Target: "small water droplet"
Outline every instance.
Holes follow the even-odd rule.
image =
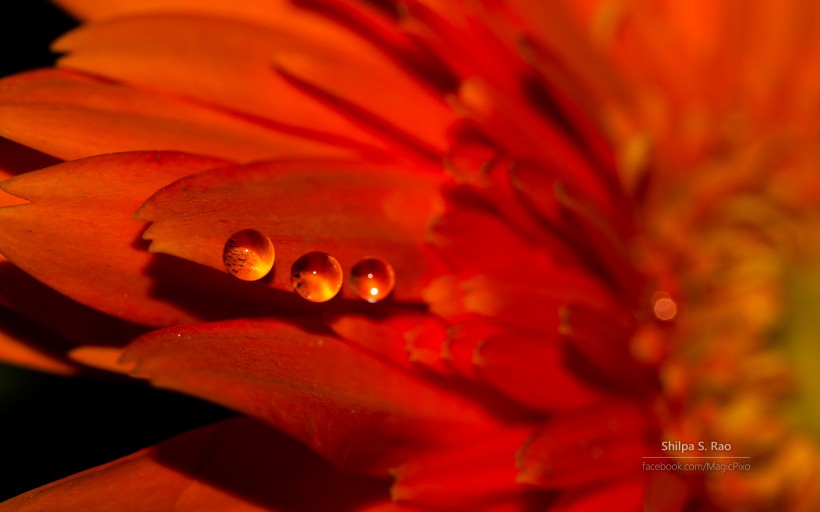
[[[350,281],[350,285],[359,297],[372,303],[382,300],[392,292],[395,285],[395,274],[391,265],[385,261],[379,258],[367,258],[358,262],[351,270]]]
[[[300,257],[291,267],[291,287],[302,297],[313,302],[324,302],[333,298],[341,288],[343,277],[341,266],[336,259],[324,252],[310,252]]]
[[[652,298],[653,308],[653,312],[656,318],[662,321],[671,321],[676,317],[678,308],[676,303],[668,293],[661,291],[654,293]]]
[[[269,273],[274,264],[275,252],[271,241],[265,234],[253,229],[246,229],[237,232],[230,236],[223,249],[223,262],[228,273],[242,280],[253,281],[260,279]]]

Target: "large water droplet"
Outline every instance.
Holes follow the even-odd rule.
[[[253,229],[246,229],[237,232],[230,236],[223,249],[223,262],[227,271],[236,277],[246,281],[254,281],[260,279],[269,273],[273,266],[275,255],[274,247],[270,239],[262,233]]]
[[[336,259],[324,252],[311,252],[301,256],[291,267],[291,284],[294,290],[305,299],[314,302],[324,302],[333,298],[341,288],[343,277],[341,266]]]
[[[360,261],[351,269],[350,280],[350,285],[359,297],[372,303],[382,300],[391,293],[395,285],[395,274],[391,265],[382,259],[376,258],[367,258]]]

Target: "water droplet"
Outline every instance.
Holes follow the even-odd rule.
[[[668,293],[660,291],[655,293],[652,298],[654,316],[660,320],[665,321],[670,321],[676,317],[677,313],[677,304]]]
[[[300,257],[291,267],[291,283],[293,290],[306,299],[313,302],[324,302],[333,298],[341,288],[343,277],[341,266],[336,259],[324,252],[310,252]]]
[[[376,258],[367,258],[360,261],[351,269],[350,282],[351,287],[359,297],[372,303],[382,300],[391,293],[395,285],[395,274],[391,265],[382,259]]]
[[[275,252],[271,240],[261,232],[251,229],[246,229],[237,232],[230,236],[223,249],[223,262],[227,271],[232,275],[242,280],[253,281],[260,279],[269,273],[274,264]]]

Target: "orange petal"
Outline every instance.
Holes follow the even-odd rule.
[[[229,2],[224,2],[217,0],[55,0],[56,4],[76,17],[86,20],[98,20],[156,13],[175,12],[185,12],[209,15],[218,18],[240,19],[241,20],[266,24],[281,24],[280,17],[297,10],[286,0],[240,0]]]
[[[341,115],[327,108],[293,87],[273,70],[275,55],[318,48],[359,55],[362,44],[350,49],[349,38],[341,36],[339,30],[314,30],[316,34],[300,31],[298,19],[282,19],[275,30],[257,24],[191,15],[164,14],[116,19],[84,26],[59,39],[53,46],[55,51],[68,53],[59,62],[59,66],[84,71],[111,79],[188,98],[268,124],[285,131],[330,137],[372,147],[384,147],[381,142]]]
[[[120,373],[127,374],[134,370],[134,364],[124,364],[120,362],[123,352],[122,348],[111,347],[81,346],[70,351],[68,355],[72,360],[91,367],[115,373]]]
[[[163,325],[192,319],[189,314],[154,296],[152,280],[144,274],[153,256],[135,246],[145,225],[130,218],[143,200],[159,187],[182,176],[221,164],[222,161],[173,153],[132,153],[97,157],[63,164],[40,171],[24,174],[0,184],[2,190],[31,201],[27,204],[0,209],[0,251],[13,263],[44,283],[82,303],[117,317],[150,325]]]
[[[136,362],[135,376],[149,378],[157,387],[169,388],[213,401],[269,422],[296,437],[321,454],[337,467],[380,474],[416,453],[445,445],[454,445],[484,436],[496,424],[487,412],[471,401],[372,357],[329,335],[314,334],[276,320],[239,320],[166,329],[147,334],[126,348],[123,363]]]
[[[137,219],[154,222],[144,236],[152,241],[150,251],[170,254],[223,271],[222,249],[229,236],[238,230],[251,228],[267,234],[275,245],[276,259],[271,285],[277,289],[292,291],[289,268],[303,254],[314,251],[323,251],[335,257],[346,273],[360,259],[376,256],[391,264],[396,274],[396,286],[391,298],[397,301],[419,300],[427,265],[422,243],[427,221],[437,207],[438,178],[406,168],[376,166],[350,163],[292,162],[268,162],[211,171],[183,179],[161,190],[148,200],[137,213]],[[345,285],[339,295],[351,298],[358,296]]]
[[[63,375],[73,375],[78,373],[77,367],[49,352],[41,346],[47,334],[33,326],[28,325],[4,311],[0,309],[0,362],[17,365],[41,371]]]
[[[344,476],[335,472],[323,461],[291,439],[249,419],[232,419],[182,435],[140,452],[39,488],[0,504],[0,512],[107,512],[114,510],[121,512],[165,511],[183,512],[227,510],[241,512],[283,511],[300,512],[333,509],[364,511],[386,501],[387,482],[370,478]]]
[[[446,131],[456,116],[437,95],[417,84],[412,77],[390,63],[381,61],[364,61],[361,56],[323,55],[304,52],[279,54],[276,58],[277,69],[291,80],[302,84],[305,91],[316,90],[332,105],[359,118],[369,125],[369,129],[380,131],[400,141],[407,139],[411,148],[419,148],[419,152],[437,158],[446,148]],[[374,90],[372,83],[379,83],[379,88]],[[347,73],[339,74],[338,69],[346,69]],[[369,115],[355,116],[360,111]]]
[[[356,55],[367,61],[385,54],[439,83],[448,79],[437,76],[446,72],[413,42],[379,7],[348,0],[312,1],[306,4],[284,0],[240,0],[233,2],[224,2],[216,0],[54,0],[58,4],[70,11],[77,17],[95,21],[155,14],[175,14],[184,13],[211,18],[239,21],[256,25],[261,25],[274,30],[298,33],[313,44],[319,43],[344,55]],[[368,86],[365,90],[373,90]]]
[[[607,480],[613,480],[641,472],[640,458],[650,451],[649,441],[655,428],[654,422],[640,406],[623,402],[610,401],[600,405],[555,415],[536,432],[518,454],[519,481],[550,489],[588,485]]]
[[[63,159],[75,159],[108,153],[142,150],[175,150],[243,161],[287,155],[313,155],[336,156],[352,154],[353,150],[315,141],[241,119],[234,115],[175,97],[123,86],[65,70],[38,70],[3,79],[0,83],[0,114],[3,120],[0,130],[1,135]]]

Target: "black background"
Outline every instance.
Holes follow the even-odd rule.
[[[44,0],[5,0],[0,8],[0,73],[4,76],[15,72],[53,64],[55,56],[49,50],[50,43],[58,36],[77,24],[74,19]]]

